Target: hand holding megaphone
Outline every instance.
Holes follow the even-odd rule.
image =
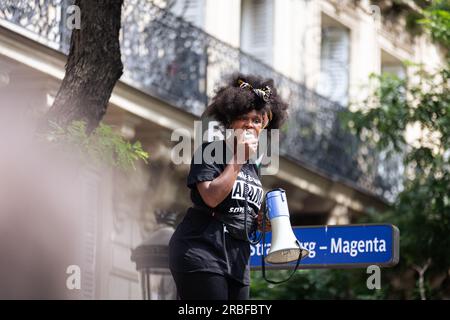
[[[263,215],[266,213],[262,211],[260,211],[257,217],[257,221],[258,231],[263,232],[269,232],[273,229],[271,229],[271,224],[269,219],[266,219],[265,224],[263,229]]]
[[[272,239],[270,249],[265,259],[266,262],[273,264],[280,264],[287,263],[298,260],[297,265],[302,258],[306,257],[310,252],[301,246],[294,233],[290,223],[290,217],[285,190],[278,188],[266,193],[266,202],[267,212],[271,223],[272,231]]]

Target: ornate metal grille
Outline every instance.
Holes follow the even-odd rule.
[[[339,122],[338,115],[345,108],[308,89],[301,83],[295,81],[277,72],[257,59],[217,39],[191,24],[146,0],[125,0],[122,15],[122,27],[120,36],[124,73],[121,80],[190,113],[199,116],[214,93],[214,89],[223,76],[237,70],[272,78],[284,98],[290,103],[290,119],[282,131],[280,151],[282,155],[326,175],[332,179],[345,181],[353,186],[391,200],[401,187],[398,162],[384,160],[378,153],[364,145],[355,137],[343,130]],[[5,0],[0,2],[0,25],[7,27],[12,24],[34,34],[36,40],[53,47],[67,54],[71,31],[66,27],[67,9],[73,2],[72,0]]]

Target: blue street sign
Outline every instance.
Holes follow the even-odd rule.
[[[321,268],[353,268],[366,267],[370,265],[375,265],[387,267],[393,266],[397,264],[399,260],[399,231],[397,227],[393,225],[383,224],[369,224],[363,225],[322,226],[302,227],[294,227],[293,232],[304,248],[309,249],[309,255],[302,260],[299,267],[304,269]],[[263,252],[263,247],[262,242],[255,246],[251,246],[251,252],[250,265],[252,269],[257,269],[261,268],[261,256]],[[270,264],[266,264],[266,269],[292,269],[296,262],[292,263],[280,265]],[[266,234],[266,243],[264,249],[264,256],[266,256],[271,244],[271,231]]]

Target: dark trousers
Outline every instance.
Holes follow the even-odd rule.
[[[176,284],[179,299],[184,300],[245,300],[249,299],[249,286],[219,274],[204,272],[182,273],[176,272],[172,272],[172,274]]]

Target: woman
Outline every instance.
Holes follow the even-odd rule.
[[[194,155],[186,184],[191,190],[191,198],[193,205],[177,228],[170,242],[170,268],[175,281],[180,299],[244,300],[249,298],[250,272],[249,266],[250,246],[245,233],[250,234],[261,226],[261,205],[263,198],[263,189],[259,178],[257,165],[248,160],[257,153],[259,135],[264,128],[268,130],[279,128],[286,118],[287,105],[278,95],[272,80],[267,80],[254,76],[235,74],[230,79],[227,85],[219,89],[204,115],[215,118],[227,129],[233,129],[236,133],[225,141],[215,141],[203,144]],[[209,150],[214,150],[209,154],[213,160],[207,158]]]

